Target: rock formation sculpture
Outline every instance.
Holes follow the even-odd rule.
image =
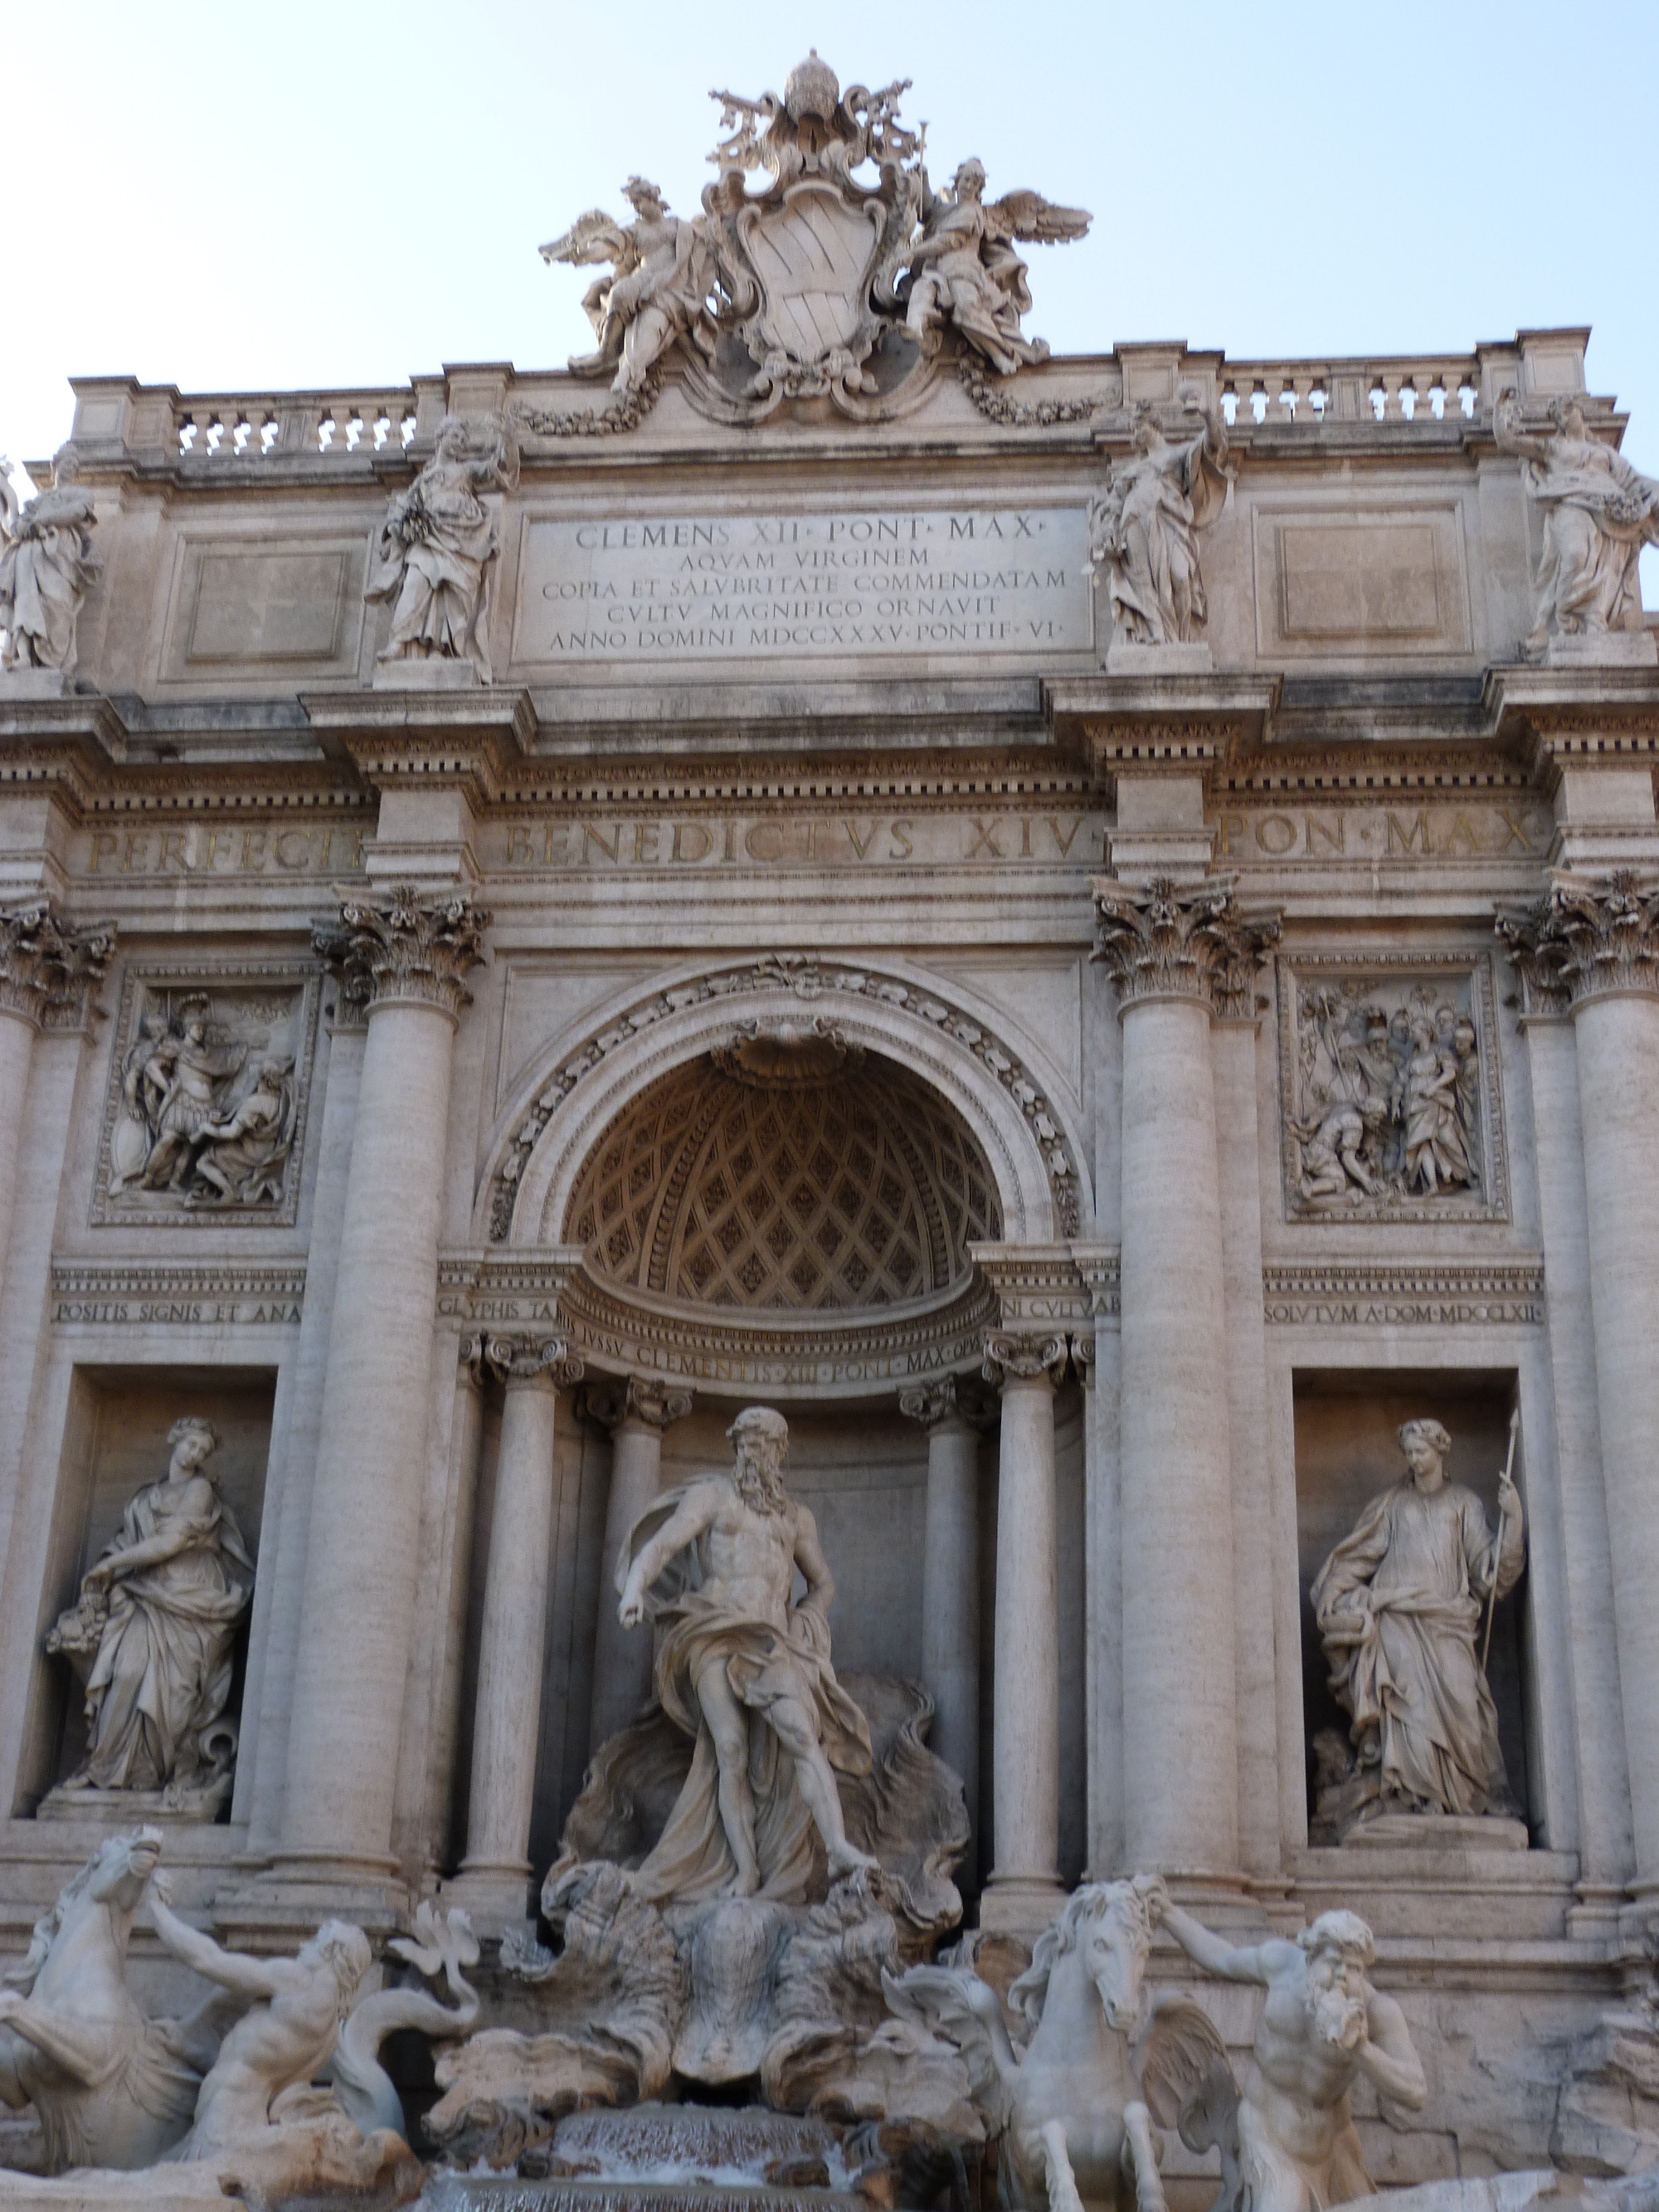
[[[46,1638],[47,1651],[68,1657],[84,1680],[90,1741],[84,1763],[63,1787],[65,1792],[165,1793],[169,1808],[211,1814],[228,1788],[236,1730],[224,1716],[231,1689],[234,1633],[251,1598],[254,1568],[235,1519],[206,1466],[220,1439],[211,1422],[185,1416],[168,1431],[172,1453],[166,1479],[140,1490],[125,1510],[120,1529],[83,1577],[77,1605],[62,1615]]]
[[[64,447],[55,459],[52,486],[21,507],[9,480],[9,464],[0,457],[0,627],[6,634],[3,668],[58,670],[66,682],[73,678],[76,663],[76,633],[82,605],[102,565],[90,537],[96,520],[93,495],[78,484],[78,460],[72,447]]]
[[[1583,407],[1570,397],[1550,403],[1551,434],[1540,437],[1522,431],[1519,403],[1511,391],[1494,410],[1493,432],[1501,450],[1521,456],[1528,495],[1544,509],[1543,542],[1534,580],[1535,621],[1523,649],[1530,656],[1542,655],[1554,639],[1607,639],[1609,634],[1640,630],[1643,613],[1637,565],[1644,544],[1659,542],[1659,481],[1644,477],[1612,446],[1588,434]]]
[[[1498,1742],[1497,1713],[1483,1668],[1480,1631],[1489,1604],[1515,1586],[1524,1562],[1524,1515],[1519,1494],[1505,1472],[1499,1474],[1498,1527],[1491,1529],[1483,1504],[1471,1490],[1445,1479],[1451,1438],[1438,1421],[1418,1419],[1403,1424],[1398,1432],[1409,1474],[1373,1501],[1321,1569],[1310,1593],[1336,1695],[1349,1714],[1358,1777],[1376,1778],[1366,1814],[1387,1810],[1474,1814],[1508,1809],[1508,1791]]]
[[[487,635],[494,568],[501,549],[497,523],[480,495],[487,489],[510,489],[518,483],[519,460],[515,435],[505,416],[447,416],[440,427],[433,454],[410,488],[392,498],[380,535],[378,564],[364,596],[371,602],[393,602],[389,641],[379,657],[382,663],[410,659],[470,661],[484,684],[493,680]]]
[[[991,2132],[1002,2135],[1001,2198],[1018,2212],[1079,2212],[1083,2201],[1120,2205],[1129,2186],[1139,2212],[1162,2212],[1164,2200],[1147,2106],[1138,2094],[1129,2054],[1154,1929],[1171,1911],[1162,1880],[1139,1875],[1129,1881],[1079,1887],[1036,1942],[1030,1967],[1012,1984],[1008,2002],[1030,2025],[1030,2039],[1022,2053],[1014,2049],[995,1990],[969,1968],[922,1965],[886,1982],[887,1996],[896,2014],[954,2045],[966,2061],[974,2100]],[[1171,2063],[1164,2048],[1175,2031],[1168,2018],[1143,2046],[1142,2064],[1156,2069]]]
[[[52,1908],[35,1926],[29,1954],[0,1990],[0,2100],[16,2109],[32,2101],[41,2123],[48,2172],[87,2166],[126,2171],[151,2165],[177,2144],[189,2129],[201,2082],[214,2058],[226,2017],[222,2000],[211,2000],[187,2021],[148,2019],[125,1984],[125,1970],[131,1923],[156,1869],[163,1838],[152,1827],[110,1838],[64,1887]]]
[[[1161,1923],[1206,1972],[1231,1981],[1259,1984],[1268,1992],[1257,2021],[1253,2059],[1242,2087],[1236,2082],[1219,2038],[1197,2005],[1165,2001],[1155,2014],[1142,2069],[1149,2107],[1195,2152],[1219,2148],[1224,2183],[1215,2212],[1304,2212],[1310,2204],[1334,2204],[1373,2194],[1352,2114],[1349,2092],[1362,2077],[1394,2104],[1420,2111],[1428,2099],[1425,2079],[1401,2006],[1370,1984],[1374,1945],[1370,1927],[1350,1911],[1327,1911],[1296,1938],[1234,1948],[1172,1903],[1165,1903]]]
[[[1091,502],[1088,521],[1091,560],[1108,569],[1109,596],[1116,635],[1131,645],[1166,646],[1195,642],[1208,615],[1197,536],[1219,513],[1229,487],[1225,424],[1213,407],[1202,407],[1195,392],[1182,394],[1183,412],[1201,420],[1202,428],[1175,442],[1167,436],[1157,408],[1139,401],[1131,413],[1132,456],[1113,464],[1106,491]]]

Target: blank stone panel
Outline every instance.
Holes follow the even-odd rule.
[[[1341,512],[1257,507],[1254,514],[1257,651],[1264,656],[1461,655],[1473,651],[1461,509],[1455,505],[1381,508],[1357,518],[1349,501]]]
[[[165,680],[222,680],[237,674],[312,677],[355,672],[363,618],[364,543],[359,537],[291,540],[279,551],[264,543],[188,536],[180,541],[161,672]]]

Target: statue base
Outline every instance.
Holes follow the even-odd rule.
[[[455,690],[477,688],[482,681],[477,669],[471,660],[437,656],[420,656],[375,662],[371,682],[374,689],[398,690]]]
[[[29,667],[20,667],[0,671],[0,701],[27,702],[53,700],[72,694],[72,686],[61,670]]]
[[[1659,647],[1651,631],[1644,629],[1551,636],[1541,656],[1543,665],[1652,667],[1659,664]]]
[[[636,2181],[620,2183],[560,2178],[532,2182],[513,2177],[441,2174],[429,2179],[420,2203],[423,2212],[870,2212],[870,2201],[854,2193],[825,2189],[767,2187],[738,2183]]]
[[[1528,1832],[1523,1820],[1499,1814],[1461,1816],[1436,1813],[1382,1813],[1366,1819],[1361,1814],[1338,1832],[1337,1841],[1345,1848],[1413,1849],[1457,1852],[1525,1852],[1529,1847]]]
[[[161,1791],[118,1790],[59,1784],[48,1793],[37,1808],[36,1820],[61,1823],[93,1823],[118,1831],[142,1825],[161,1826],[212,1824],[230,1800],[234,1776],[227,1771],[185,1789],[173,1785]]]
[[[1107,674],[1139,677],[1208,675],[1214,666],[1211,649],[1206,641],[1151,644],[1133,641],[1115,632],[1105,654],[1104,665]]]

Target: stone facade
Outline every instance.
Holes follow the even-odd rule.
[[[1361,1912],[1428,2068],[1422,2113],[1360,2107],[1372,2174],[1401,2181],[1545,2160],[1570,2051],[1632,1984],[1659,1892],[1659,653],[1626,575],[1653,514],[1613,402],[1584,391],[1583,331],[1540,331],[1445,358],[1265,363],[1155,344],[1048,360],[1006,302],[939,277],[819,361],[777,302],[705,349],[684,269],[705,246],[652,198],[635,226],[545,250],[659,270],[623,314],[620,276],[593,307],[601,353],[568,373],[459,368],[392,391],[200,396],[95,378],[74,386],[74,570],[29,651],[14,611],[0,711],[0,1948],[14,1951],[115,1815],[64,1789],[88,1753],[80,1680],[48,1639],[185,1415],[214,1424],[220,1486],[254,1568],[228,1694],[234,1780],[207,1806],[154,1790],[179,1908],[246,1952],[271,1954],[334,1911],[386,1939],[435,1890],[492,1933],[526,1918],[592,1757],[650,1690],[649,1633],[617,1622],[613,1582],[629,1528],[664,1487],[719,1464],[738,1406],[777,1406],[833,1577],[836,1668],[920,1680],[972,1818],[963,1881],[983,1946],[1027,1944],[1077,1883],[1146,1872],[1230,1931],[1292,1929],[1334,1904]],[[1444,1425],[1451,1473],[1492,1514],[1510,1427],[1527,1564],[1480,1625],[1510,1800],[1501,1816],[1317,1820],[1334,1704],[1310,1593],[1321,1561],[1399,1471],[1392,1431],[1413,1415]],[[912,212],[942,272],[969,234],[982,273],[1016,237],[1077,235],[1077,210],[986,204],[971,171]],[[1226,2042],[1249,2044],[1251,2000],[1201,1983]],[[870,96],[856,129],[909,174],[897,125]],[[133,1972],[168,1990],[181,1972],[141,1926]],[[760,198],[732,235],[785,261]],[[779,208],[831,186],[772,163]],[[1160,1944],[1153,1975],[1194,1986],[1202,1966]],[[9,574],[41,565],[15,517]]]

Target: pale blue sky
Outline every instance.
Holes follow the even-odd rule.
[[[887,9],[473,0],[469,7],[293,0],[276,8],[61,0],[11,10],[4,40],[9,256],[0,369],[0,448],[16,459],[48,454],[70,428],[69,374],[122,371],[198,392],[380,383],[470,360],[548,366],[588,343],[578,271],[546,269],[534,249],[591,204],[619,210],[622,179],[638,170],[695,210],[718,119],[708,87],[759,94],[813,43],[848,82],[913,77],[906,115],[929,121],[929,165],[937,178],[971,151],[986,161],[992,193],[1024,184],[1095,213],[1086,242],[1033,252],[1034,327],[1060,351],[1102,351],[1118,340],[1179,337],[1237,356],[1460,350],[1525,325],[1591,323],[1590,382],[1632,412],[1626,452],[1659,475],[1659,0],[1577,0],[1577,5],[1266,6],[980,0]],[[1648,602],[1659,602],[1659,555],[1644,564]]]

